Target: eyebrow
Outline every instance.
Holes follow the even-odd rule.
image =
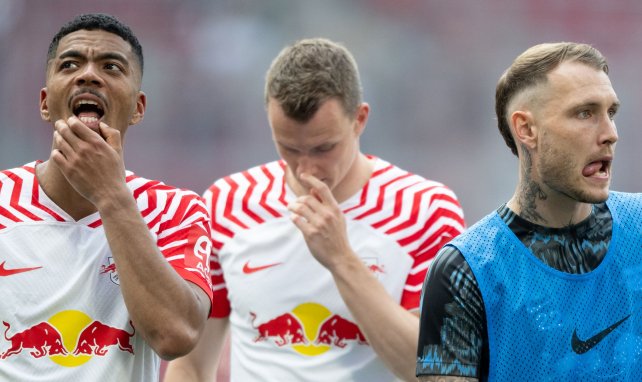
[[[116,60],[120,62],[125,65],[128,65],[128,59],[122,54],[114,52],[104,52],[106,53],[101,53],[96,56],[97,60]],[[86,55],[77,50],[69,50],[62,53],[58,56],[58,59],[73,58],[85,58]]]
[[[578,109],[588,107],[593,108],[597,108],[601,106],[601,103],[597,102],[589,101],[585,102],[580,103],[574,107],[572,108],[574,109]],[[614,101],[609,107],[613,107],[617,109],[621,106],[620,105],[619,99],[618,101]]]

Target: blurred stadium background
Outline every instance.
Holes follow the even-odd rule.
[[[399,165],[405,169],[448,184],[460,197],[469,225],[508,199],[512,193],[517,176],[517,162],[503,142],[496,128],[494,113],[494,87],[499,76],[517,54],[535,43],[568,40],[592,43],[609,58],[612,81],[623,105],[617,119],[620,137],[615,163],[613,189],[642,192],[642,178],[638,170],[642,162],[642,130],[638,125],[642,119],[642,2],[631,0],[608,1],[504,0],[351,0],[268,0],[116,0],[112,1],[48,0],[0,0],[0,165],[2,169],[48,157],[52,128],[40,121],[38,109],[39,88],[43,87],[46,51],[51,38],[61,24],[77,14],[96,11],[113,13],[132,26],[142,43],[146,59],[143,89],[149,98],[145,120],[127,133],[126,158],[128,168],[143,176],[203,192],[215,178],[276,158],[263,105],[263,79],[270,62],[283,46],[303,37],[323,36],[345,43],[359,62],[366,100],[373,109],[362,142],[362,149]]]
[[[459,195],[469,225],[510,198],[517,178],[517,163],[497,131],[494,114],[494,90],[497,79],[517,54],[536,43],[567,40],[590,43],[602,51],[609,60],[612,81],[622,104],[617,120],[620,137],[615,162],[613,189],[641,192],[642,130],[638,125],[642,119],[642,2],[631,0],[489,0],[485,1],[463,0],[133,0],[91,1],[86,0],[0,0],[0,168],[15,167],[36,159],[48,159],[52,128],[40,120],[38,109],[39,89],[44,86],[46,50],[52,36],[64,22],[82,12],[111,12],[131,26],[142,42],[146,60],[143,88],[149,98],[145,121],[129,130],[126,145],[127,168],[141,175],[202,193],[214,179],[276,158],[263,105],[263,79],[270,62],[283,46],[303,37],[323,36],[345,43],[359,62],[366,101],[372,106],[371,116],[362,141],[362,149],[416,173],[447,184]]]

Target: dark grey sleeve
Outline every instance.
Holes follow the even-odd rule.
[[[433,263],[423,286],[421,301],[420,335],[418,345],[416,375],[432,375],[455,376],[479,378],[488,372],[488,345],[485,312],[482,297],[473,273],[460,251],[453,246],[445,246],[440,250]]]

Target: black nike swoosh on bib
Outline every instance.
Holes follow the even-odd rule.
[[[583,354],[589,351],[605,338],[609,334],[630,317],[630,314],[625,317],[612,325],[586,340],[580,340],[577,335],[577,329],[574,330],[571,341],[571,345],[574,352],[578,354]]]

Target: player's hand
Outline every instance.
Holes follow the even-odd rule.
[[[76,117],[73,116],[66,120],[57,120],[54,125],[54,143],[50,158],[60,169],[63,174],[76,191],[96,206],[103,200],[115,192],[127,190],[125,179],[125,170],[122,155],[122,143],[119,131],[101,122],[98,131],[92,130]]]
[[[331,270],[352,252],[347,235],[345,218],[327,185],[312,175],[302,174],[299,180],[305,188],[309,190],[307,195],[301,196],[288,206],[292,220],[302,233],[309,249],[314,257],[323,265]]]

